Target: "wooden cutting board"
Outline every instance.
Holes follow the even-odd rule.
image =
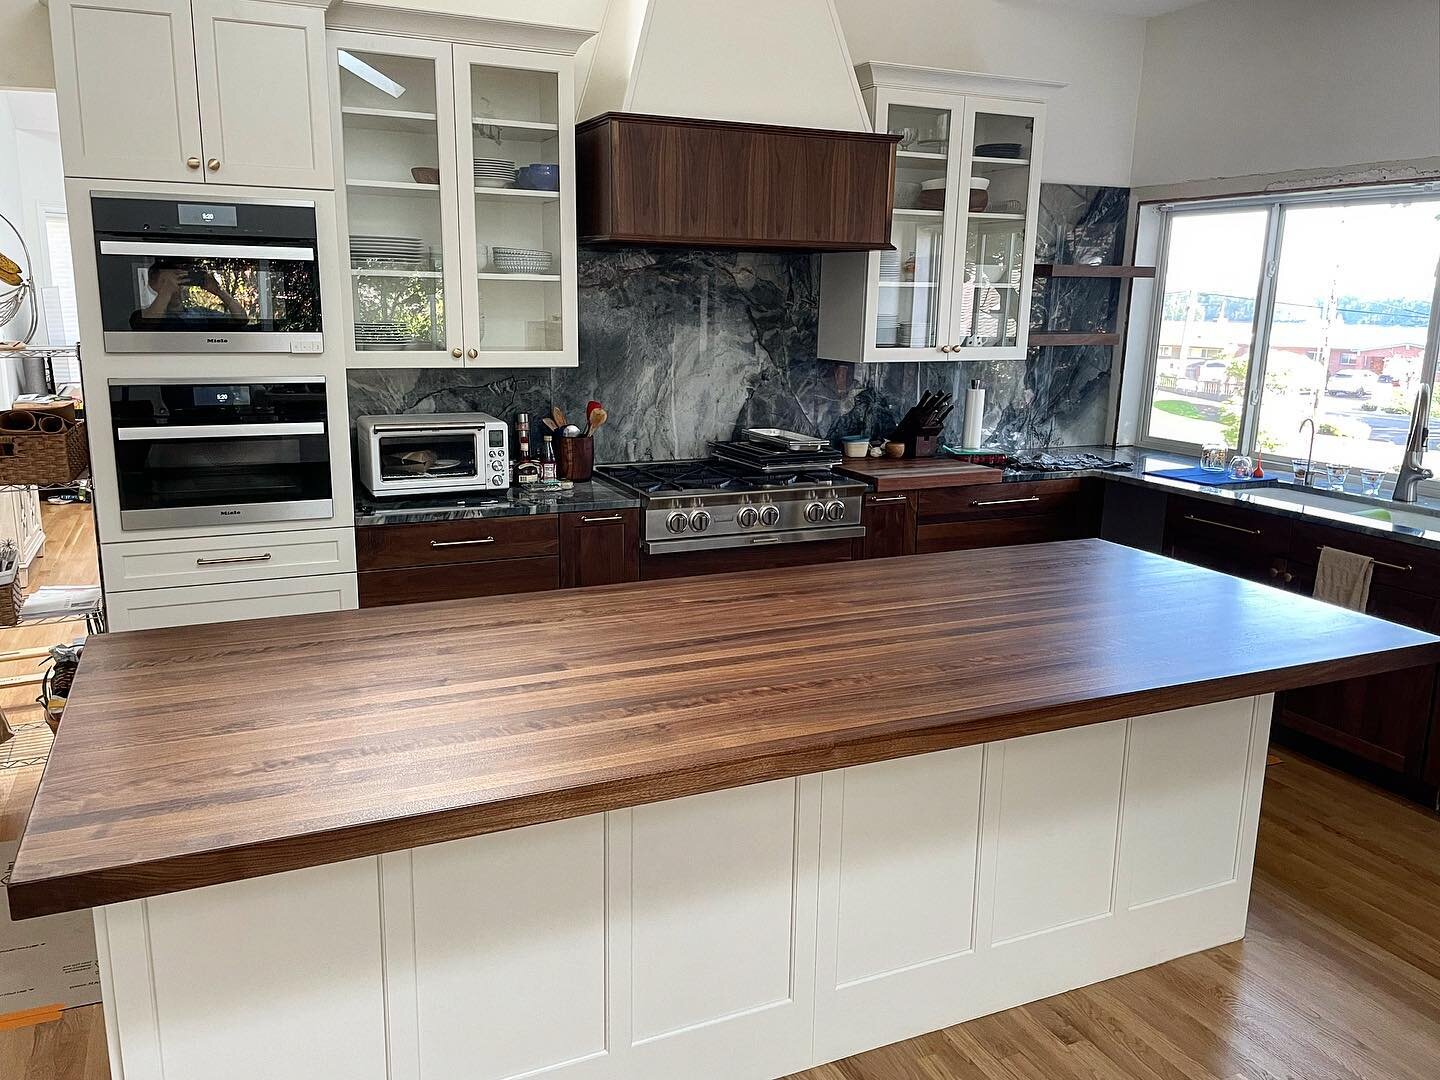
[[[941,488],[1000,482],[1003,478],[1003,469],[969,464],[950,457],[907,459],[879,458],[849,459],[835,468],[837,472],[871,483],[877,492]]]

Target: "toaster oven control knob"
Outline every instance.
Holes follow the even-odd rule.
[[[843,520],[846,515],[846,506],[844,501],[830,501],[825,508],[825,516],[829,521],[836,522]]]
[[[761,524],[768,527],[776,525],[779,521],[780,515],[778,508],[773,505],[767,505],[760,510],[759,517]]]
[[[736,520],[738,525],[742,528],[752,528],[760,521],[760,515],[754,506],[742,506],[738,512]]]
[[[669,515],[666,521],[666,526],[669,531],[676,534],[685,532],[689,525],[689,519],[685,514],[678,512],[674,512]]]
[[[826,509],[823,503],[817,502],[812,502],[805,507],[804,514],[805,518],[809,523],[816,524],[823,522],[826,516]]]
[[[689,520],[691,530],[698,533],[706,531],[711,524],[712,516],[708,511],[701,509],[691,512]]]

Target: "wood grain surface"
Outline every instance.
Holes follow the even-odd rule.
[[[905,491],[966,485],[1000,483],[1004,476],[1002,469],[965,463],[949,456],[933,458],[900,459],[880,458],[846,459],[835,471],[870,482],[876,492]]]
[[[527,595],[110,635],[89,643],[8,887],[12,913],[24,917],[165,893],[755,782],[1440,661],[1440,638],[1131,549],[1089,540]]]

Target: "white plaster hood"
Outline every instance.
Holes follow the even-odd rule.
[[[854,131],[872,130],[832,0],[610,0],[581,93],[580,120],[609,111]]]

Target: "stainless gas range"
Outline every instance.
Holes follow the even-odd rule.
[[[713,459],[598,466],[597,474],[644,499],[643,554],[655,555],[851,539],[865,535],[861,519],[865,483],[820,469],[760,473],[739,464]]]

